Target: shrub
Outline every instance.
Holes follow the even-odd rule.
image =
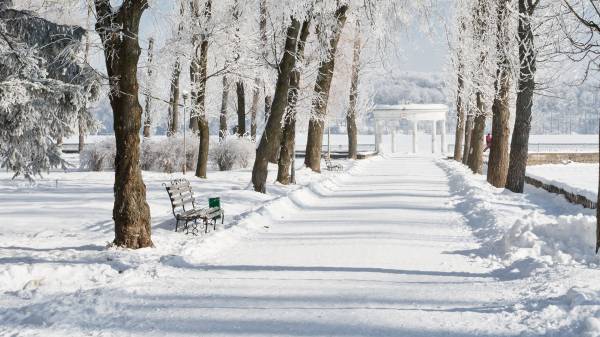
[[[184,162],[183,149],[183,137],[177,136],[175,137],[145,139],[142,143],[141,160],[140,165],[143,170],[158,171],[160,172],[171,173],[182,170]],[[198,149],[198,142],[196,137],[186,137],[186,169],[191,171],[195,167]]]
[[[80,168],[84,170],[99,171],[110,169],[114,169],[116,146],[114,138],[110,137],[97,143],[86,145],[80,155]]]
[[[219,170],[222,171],[230,170],[234,168],[244,168],[248,167],[255,157],[255,143],[248,137],[239,137],[235,135],[229,135],[218,143],[212,145],[209,151],[209,160],[216,164]]]

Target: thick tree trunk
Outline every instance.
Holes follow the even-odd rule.
[[[181,70],[181,65],[179,59],[177,58],[174,65],[173,71],[171,76],[170,91],[169,104],[168,111],[169,123],[167,132],[167,136],[175,136],[178,130],[179,112],[179,103],[180,89],[179,85]]]
[[[469,151],[471,148],[471,138],[473,127],[474,119],[473,115],[470,113],[466,116],[465,128],[464,145],[463,150],[462,161],[464,165],[468,165]]]
[[[300,28],[300,22],[296,19],[292,17],[292,21],[286,31],[286,38],[284,52],[281,60],[279,64],[279,72],[273,102],[266,126],[261,138],[259,145],[256,151],[256,157],[253,168],[252,175],[252,182],[255,191],[265,193],[269,159],[279,148],[282,130],[281,127],[281,121],[287,105],[287,99],[291,75],[295,67],[296,61],[296,56],[297,41]]]
[[[508,0],[500,0],[498,6],[498,12],[497,31],[498,33],[497,48],[500,54],[497,67],[495,87],[497,92],[492,107],[493,116],[492,125],[492,141],[488,163],[487,180],[491,185],[501,188],[505,187],[507,177],[509,161],[509,145],[510,129],[509,125],[510,113],[509,103],[510,93],[510,79],[508,71],[510,65],[507,56],[503,52],[505,44],[509,43],[506,39],[508,26],[507,11]]]
[[[288,106],[285,114],[278,165],[278,170],[277,181],[285,185],[292,183],[291,170],[294,160],[295,135],[296,123],[296,108],[301,74],[297,66],[293,71],[290,80],[288,95]],[[305,20],[302,25],[298,42],[297,49],[298,60],[295,62],[303,62],[304,58],[304,47],[309,34],[310,20]]]
[[[152,123],[151,108],[151,86],[153,70],[153,51],[154,39],[151,37],[149,40],[148,50],[147,73],[147,86],[145,96],[145,115],[143,133],[144,137],[147,138],[151,136],[151,127]]]
[[[462,76],[462,72],[464,68],[461,63],[459,66],[458,82],[457,97],[457,102],[456,106],[457,110],[457,120],[455,137],[454,152],[454,160],[458,161],[462,161],[463,155],[463,144],[465,136],[465,112],[462,100],[463,91],[464,87],[464,81]]]
[[[474,173],[482,173],[484,143],[484,135],[486,123],[486,119],[485,106],[481,92],[476,94],[477,106],[477,114],[474,119],[474,126],[471,135],[469,156],[468,165]]]
[[[223,87],[222,92],[222,103],[220,112],[219,127],[219,138],[221,139],[225,138],[228,134],[227,125],[227,113],[228,103],[229,85],[227,77],[223,75],[222,82]]]
[[[600,207],[597,206],[596,211],[597,219],[596,238],[596,252],[597,254],[600,248]],[[597,205],[600,205],[600,169],[599,171],[599,183],[598,188]],[[600,143],[600,134],[599,136],[599,145]],[[599,125],[599,131],[600,129],[600,123]]]
[[[237,105],[237,115],[238,123],[236,129],[237,135],[242,138],[246,132],[246,124],[245,117],[246,119],[245,102],[245,90],[243,82],[240,81],[236,83]]]
[[[259,91],[260,80],[257,78],[255,81],[255,87],[253,91],[252,101],[250,109],[250,122],[251,128],[250,133],[252,141],[256,141],[257,123],[257,114],[260,97],[260,89]]]
[[[140,48],[137,39],[141,15],[147,7],[147,2],[143,0],[125,0],[119,8],[112,8],[109,0],[94,0],[98,19],[96,29],[103,42],[106,65],[110,85],[114,94],[110,96],[110,101],[113,112],[116,143],[114,197],[113,218],[115,222],[115,245],[134,249],[152,246],[149,207],[146,201],[146,190],[139,165],[140,150],[140,142],[139,131],[142,125],[142,109],[138,100],[137,66],[140,54]],[[122,34],[113,34],[114,27],[120,27]]]
[[[533,101],[533,96],[535,87],[536,55],[534,47],[534,38],[532,29],[531,16],[533,12],[533,7],[530,0],[519,0],[519,10],[520,16],[518,30],[520,69],[520,73],[518,83],[515,124],[512,137],[508,173],[507,177],[506,188],[514,192],[519,193],[523,192],[526,169],[528,154],[529,135],[531,127],[531,117]]]
[[[338,42],[346,20],[347,5],[342,5],[336,11],[335,16],[338,20],[330,42],[329,58],[325,61],[321,62],[318,70],[316,83],[314,88],[315,96],[312,106],[311,117],[309,123],[305,159],[305,165],[315,172],[320,172],[320,168],[322,144],[323,139],[324,123],[326,116],[329,94],[335,66],[335,58]]]
[[[358,98],[358,85],[359,79],[361,46],[360,27],[359,23],[357,21],[356,26],[353,48],[353,57],[349,103],[348,111],[346,115],[348,142],[348,158],[353,159],[357,159],[357,127],[356,123]]]
[[[269,95],[266,95],[264,101],[264,119],[265,123],[268,121],[271,111],[273,97]]]
[[[195,117],[196,124],[193,125],[199,136],[199,150],[195,174],[198,178],[206,178],[207,174],[209,143],[209,126],[205,108],[207,73],[208,49],[209,42],[207,36],[202,35],[194,36],[194,56],[190,66],[190,74],[192,86],[192,101],[193,106],[192,113]],[[193,1],[193,15],[197,17],[203,14],[207,19],[211,17],[212,1],[210,0],[205,3],[205,8],[203,12],[199,10],[197,1]]]

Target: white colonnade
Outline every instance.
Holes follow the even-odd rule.
[[[427,122],[431,122],[432,136],[431,140],[432,144],[432,153],[438,153],[438,147],[436,139],[438,124],[440,122],[441,140],[440,153],[445,154],[447,150],[446,139],[446,118],[448,111],[448,106],[440,104],[406,104],[404,105],[380,105],[376,106],[373,113],[375,121],[375,143],[376,151],[382,152],[382,136],[384,129],[383,124],[386,122],[404,120],[412,121],[412,149],[413,153],[418,153],[418,124],[420,121]],[[391,152],[397,152],[396,141],[396,131],[395,127],[391,132]]]

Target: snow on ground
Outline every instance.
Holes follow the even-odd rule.
[[[301,186],[287,187],[270,184],[268,196],[248,190],[249,170],[210,173],[208,180],[190,179],[201,200],[218,194],[226,211],[226,225],[208,236],[194,237],[172,232],[173,223],[168,198],[160,183],[178,175],[144,172],[153,220],[153,240],[157,247],[133,251],[104,248],[112,236],[112,173],[72,172],[51,174],[33,186],[2,173],[0,181],[0,336],[443,336],[600,336],[600,295],[598,259],[593,253],[595,219],[593,212],[567,203],[563,198],[531,187],[522,196],[488,186],[482,176],[472,174],[460,164],[431,157],[393,155],[346,163],[347,172],[318,175],[300,169],[298,178]]]
[[[542,182],[556,186],[565,190],[585,197],[592,201],[597,200],[598,184],[598,175],[599,165],[587,163],[569,163],[567,164],[550,164],[530,166],[527,167],[527,175]]]
[[[495,275],[507,279],[527,278],[530,282],[521,292],[523,298],[511,308],[530,329],[525,335],[571,336],[600,336],[600,286],[595,282],[600,276],[600,258],[594,254],[596,221],[595,210],[584,209],[580,206],[570,204],[562,197],[527,185],[524,195],[515,194],[507,190],[495,188],[486,183],[484,176],[473,174],[462,165],[451,161],[443,161],[439,164],[446,170],[455,199],[455,207],[463,213],[467,225],[472,228],[481,245],[478,249],[468,252],[473,259],[499,266]]]

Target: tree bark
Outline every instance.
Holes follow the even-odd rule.
[[[152,70],[153,62],[153,51],[154,39],[151,37],[149,40],[148,51],[147,74],[147,86],[145,96],[145,119],[144,121],[143,136],[148,139],[151,135],[151,127],[152,123],[151,108],[151,91],[150,91],[152,80],[153,68]]]
[[[193,37],[194,45],[194,55],[190,67],[190,74],[192,86],[192,101],[193,103],[192,114],[196,123],[194,125],[199,137],[199,150],[195,174],[198,178],[206,178],[207,174],[209,143],[209,126],[205,108],[206,86],[207,78],[208,44],[208,37],[203,34],[198,34]],[[201,14],[197,0],[193,1],[193,15],[196,17],[203,15],[209,19],[211,15],[212,0],[206,2],[204,11]]]
[[[478,92],[476,95],[477,107],[477,114],[474,118],[474,126],[471,134],[470,145],[471,148],[469,152],[468,165],[471,170],[475,173],[482,173],[484,137],[486,122],[485,103],[484,105],[482,94]]]
[[[252,101],[250,109],[250,122],[251,128],[250,133],[252,141],[256,141],[257,123],[257,114],[260,97],[260,91],[259,89],[260,81],[257,77],[255,80],[255,86],[253,90]]]
[[[138,37],[140,18],[148,5],[146,0],[124,0],[120,7],[113,8],[108,0],[94,0],[98,20],[95,27],[103,42],[107,73],[113,94],[109,97],[113,113],[116,144],[114,193],[115,197],[113,216],[115,223],[115,245],[134,249],[152,246],[149,207],[146,201],[146,190],[139,165],[139,146],[140,142],[139,131],[142,125],[142,109],[138,100],[137,68],[140,52]],[[117,33],[114,27],[119,27]]]
[[[181,70],[181,65],[178,57],[175,62],[171,78],[170,92],[168,113],[169,121],[169,126],[167,132],[167,136],[175,136],[178,130],[179,112],[179,103],[180,89],[179,85]]]
[[[533,101],[533,96],[535,87],[536,55],[534,47],[534,38],[532,29],[531,16],[533,13],[534,7],[530,0],[519,0],[519,12],[520,16],[518,29],[520,71],[518,82],[518,91],[517,96],[515,124],[512,137],[509,164],[506,186],[509,190],[518,193],[523,193],[528,153],[529,134],[531,127],[531,117]]]
[[[279,72],[273,102],[266,126],[261,138],[257,151],[252,173],[252,181],[255,192],[266,193],[266,181],[268,173],[268,166],[269,158],[279,149],[282,130],[281,127],[281,121],[287,105],[287,99],[291,74],[295,68],[296,60],[296,54],[298,34],[300,29],[300,23],[296,18],[292,17],[291,22],[286,31],[286,38],[284,52],[281,60],[279,64]]]
[[[227,125],[227,111],[228,105],[229,85],[227,77],[223,75],[222,82],[223,87],[222,92],[222,103],[220,112],[219,127],[219,137],[222,141],[228,134]]]
[[[360,67],[361,42],[360,31],[360,26],[357,21],[356,26],[353,48],[353,58],[351,80],[351,86],[350,90],[348,111],[346,115],[348,142],[348,158],[353,159],[357,159],[357,127],[356,123],[358,98],[358,87]]]
[[[309,125],[307,140],[305,159],[305,165],[315,172],[320,172],[321,153],[322,147],[324,123],[326,117],[329,94],[335,66],[335,58],[338,42],[346,20],[347,5],[341,5],[336,11],[335,15],[337,22],[331,40],[329,41],[330,45],[329,56],[327,60],[321,62],[318,70],[316,83],[314,88],[315,96],[313,103]]]
[[[473,127],[474,120],[474,116],[470,113],[468,113],[466,118],[465,127],[465,132],[464,143],[462,161],[464,165],[468,165],[469,151],[471,148],[471,138]]]
[[[244,82],[240,81],[236,83],[237,105],[237,114],[238,122],[236,130],[238,137],[243,137],[246,132],[246,124],[245,117],[246,119],[245,102],[245,93]]]
[[[293,161],[295,142],[296,116],[296,108],[301,74],[297,66],[291,74],[288,95],[288,106],[284,118],[284,123],[278,162],[278,170],[277,181],[282,184],[287,185],[293,182],[290,173]],[[302,25],[298,42],[296,55],[298,55],[297,63],[304,61],[304,52],[305,44],[309,34],[310,20],[305,20]]]
[[[510,65],[507,55],[504,55],[504,45],[510,42],[506,40],[508,25],[508,7],[507,9],[508,0],[500,0],[498,5],[497,38],[497,49],[500,54],[498,61],[495,85],[496,93],[492,107],[493,116],[492,125],[492,141],[488,163],[487,177],[487,181],[492,185],[499,188],[505,187],[508,172],[509,158],[509,145],[510,129],[509,125],[510,113],[509,103],[510,93],[510,76],[508,72]]]
[[[463,144],[465,137],[465,127],[466,129],[465,120],[465,112],[462,99],[464,84],[463,76],[462,72],[464,68],[462,64],[459,67],[458,81],[457,98],[457,102],[456,106],[457,110],[457,121],[455,137],[454,152],[454,160],[458,161],[462,161],[463,155]]]
[[[78,120],[78,153],[82,153],[84,149],[85,143],[86,126],[85,126],[80,113]],[[89,63],[90,38],[90,34],[87,32],[86,37],[84,56],[84,63]],[[92,14],[92,9],[88,4],[87,8],[86,25],[85,29],[90,29],[89,21]],[[88,108],[87,103],[84,109]]]
[[[599,171],[599,182],[598,189],[597,204],[596,213],[597,217],[596,240],[596,254],[597,254],[600,248],[600,207],[597,206],[600,205],[600,169]],[[599,135],[599,145],[600,143],[600,133]],[[599,131],[600,129],[600,122],[599,124]]]

